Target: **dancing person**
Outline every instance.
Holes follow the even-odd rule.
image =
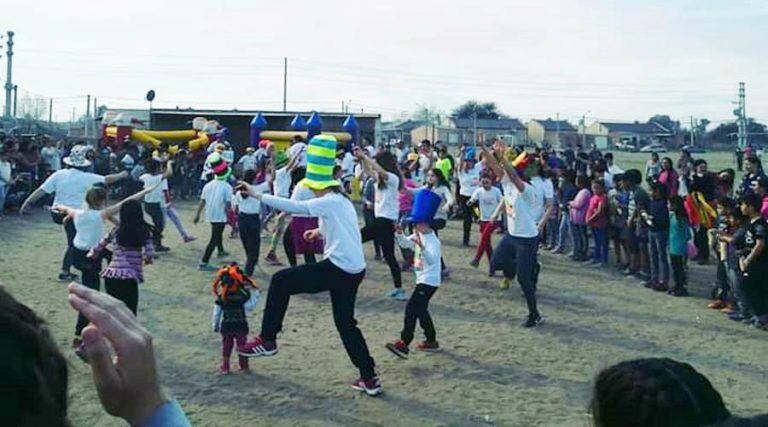
[[[448,217],[448,213],[455,202],[452,192],[450,188],[450,184],[440,169],[434,168],[428,172],[427,176],[426,187],[441,197],[442,203],[434,217],[431,227],[435,233],[439,236],[439,230],[446,228]],[[444,278],[449,278],[450,272],[442,256],[441,258],[441,273]]]
[[[286,198],[290,197],[291,183],[291,175],[293,171],[299,164],[299,157],[302,155],[302,151],[297,152],[296,156],[289,159],[283,151],[277,152],[273,151],[270,173],[274,178],[273,184],[273,194],[278,197]],[[281,266],[282,264],[277,257],[276,252],[278,243],[282,241],[286,225],[289,219],[285,213],[277,212],[277,222],[273,231],[268,252],[265,259],[270,265],[277,266]]]
[[[687,274],[686,270],[687,248],[688,243],[692,237],[690,225],[682,197],[676,195],[669,198],[668,204],[669,216],[669,254],[672,271],[672,275],[674,282],[674,287],[668,291],[670,295],[677,296],[688,296],[687,283]]]
[[[300,214],[294,214],[291,218],[284,235],[284,247],[290,266],[297,266],[297,255],[303,255],[306,264],[316,263],[316,259],[315,255],[323,252],[323,243],[321,239],[316,239],[313,241],[306,241],[303,237],[306,231],[319,228],[318,218]],[[294,183],[291,193],[291,200],[304,201],[314,198],[315,194],[308,188],[301,183],[306,175],[306,168],[302,167],[298,167],[294,171],[292,179]],[[335,166],[333,171],[337,173],[339,168]],[[340,180],[340,176],[334,176],[334,179]]]
[[[414,227],[414,233],[406,238],[398,225],[396,236],[398,244],[402,247],[406,247],[415,252],[414,265],[416,273],[416,286],[406,306],[404,322],[399,340],[386,344],[386,348],[402,359],[408,358],[410,344],[413,340],[417,320],[424,331],[425,339],[416,345],[416,349],[422,351],[439,351],[440,347],[436,337],[436,331],[428,307],[430,301],[441,284],[441,243],[434,231],[430,228],[430,224],[442,201],[438,195],[428,190],[421,190],[416,194],[409,221]]]
[[[365,227],[372,227],[375,219],[374,206],[375,208],[375,186],[376,182],[373,176],[363,174],[364,177],[362,186],[361,199],[361,208]],[[374,239],[374,260],[378,261],[382,259],[382,254],[381,243],[376,239]]]
[[[312,240],[322,237],[324,241],[324,260],[318,263],[287,268],[273,275],[269,287],[260,334],[238,350],[245,357],[274,356],[278,351],[276,339],[277,333],[283,329],[283,320],[292,295],[329,291],[335,324],[348,355],[360,373],[360,378],[351,384],[352,388],[374,397],[382,393],[381,383],[375,371],[375,363],[369,352],[368,347],[354,317],[354,310],[358,289],[365,275],[366,267],[357,215],[353,204],[341,191],[341,183],[332,179],[333,157],[337,144],[335,137],[323,135],[312,138],[307,151],[307,175],[302,184],[314,191],[316,198],[304,202],[251,192],[252,196],[260,198],[262,203],[292,214],[298,213],[320,218],[319,228],[305,232],[305,239]],[[243,187],[250,190],[250,185],[243,183]]]
[[[259,297],[253,300],[251,295],[258,296],[258,287],[250,278],[242,272],[237,264],[233,264],[220,268],[211,289],[215,297],[214,311],[212,316],[213,330],[221,334],[222,340],[222,362],[219,368],[219,373],[225,375],[230,373],[230,358],[235,345],[241,347],[246,344],[249,327],[245,313],[254,307]],[[250,373],[248,358],[238,355],[239,368],[241,373]]]
[[[364,243],[371,240],[378,241],[381,247],[383,256],[389,267],[395,288],[386,295],[394,299],[402,301],[407,300],[406,292],[402,287],[401,270],[398,262],[394,254],[394,227],[399,215],[399,205],[398,200],[399,192],[403,187],[403,182],[393,154],[386,152],[378,154],[375,162],[360,149],[356,148],[353,153],[360,162],[368,175],[373,177],[376,183],[375,185],[374,220],[372,224],[363,227],[360,232]]]
[[[483,254],[487,256],[489,267],[489,275],[494,274],[490,266],[493,252],[492,245],[492,235],[498,226],[497,217],[498,208],[503,200],[502,192],[497,188],[493,186],[493,180],[490,173],[484,173],[481,178],[481,187],[476,189],[466,203],[468,206],[472,204],[477,203],[479,207],[480,215],[480,237],[478,246],[474,258],[469,264],[477,269]]]
[[[257,198],[249,196],[247,191],[242,189],[235,192],[232,201],[233,208],[237,213],[240,237],[246,255],[245,270],[245,275],[252,276],[259,260],[261,239],[261,203]],[[243,181],[251,185],[253,190],[262,193],[269,192],[270,181],[265,181],[260,184],[256,184],[257,171],[253,169],[247,169],[244,174]]]
[[[85,145],[75,145],[71,150],[69,155],[62,160],[69,168],[59,170],[48,177],[43,184],[28,196],[19,210],[19,214],[24,214],[28,206],[47,194],[54,194],[53,205],[63,206],[72,209],[79,209],[84,205],[86,193],[96,184],[110,185],[128,176],[127,172],[104,176],[86,172],[92,163],[85,157],[88,149]],[[66,214],[62,212],[51,212],[52,218],[55,223],[63,225],[66,234],[67,244],[62,260],[61,271],[58,277],[60,281],[69,281],[74,280],[78,277],[70,272],[73,264],[73,240],[75,236],[75,228],[72,222],[62,222]]]
[[[481,173],[484,167],[482,162],[476,162],[476,150],[472,147],[462,147],[462,158],[458,174],[459,193],[458,196],[458,206],[462,213],[463,227],[462,243],[465,248],[469,246],[471,228],[475,218],[474,210],[468,205],[468,202],[478,188],[481,180]]]
[[[523,326],[528,328],[540,325],[544,320],[537,307],[536,294],[536,272],[538,264],[537,257],[539,230],[533,213],[538,209],[538,200],[531,184],[524,179],[518,171],[507,162],[502,152],[501,160],[497,160],[487,149],[483,143],[477,144],[483,152],[486,164],[498,177],[502,177],[501,182],[504,192],[504,199],[507,217],[507,232],[504,237],[493,252],[492,269],[504,271],[504,278],[502,284],[503,289],[508,287],[515,274],[525,296],[528,309],[528,316]]]
[[[398,196],[399,211],[398,220],[398,224],[401,228],[408,227],[410,234],[412,231],[412,225],[408,222],[407,218],[412,208],[413,202],[413,194],[411,190],[419,187],[412,178],[410,169],[401,166],[400,169],[403,180],[403,188],[399,191]],[[403,258],[403,262],[401,266],[401,272],[411,271],[413,266],[413,252],[406,248],[401,247],[401,251]]]
[[[218,269],[209,264],[210,258],[216,248],[220,258],[228,255],[223,246],[223,234],[228,218],[228,213],[231,209],[231,205],[233,194],[233,189],[228,180],[232,173],[231,169],[223,158],[219,156],[211,159],[211,169],[215,177],[203,187],[198,206],[193,222],[197,224],[200,220],[201,215],[205,210],[205,221],[211,225],[211,233],[210,238],[198,267],[202,271],[214,271]]]
[[[142,174],[138,179],[143,182],[144,188],[155,187],[155,190],[145,195],[143,204],[145,212],[152,219],[154,244],[156,252],[167,252],[171,249],[162,245],[162,239],[165,223],[165,216],[163,206],[165,202],[163,191],[167,189],[167,178],[171,177],[173,173],[173,162],[169,160],[167,169],[164,172],[161,167],[160,158],[153,157],[145,162],[146,173]],[[165,183],[166,189],[161,185]]]
[[[608,227],[609,223],[608,212],[608,202],[606,193],[605,182],[601,179],[597,179],[592,182],[592,195],[590,197],[585,220],[587,225],[591,230],[594,241],[594,250],[592,264],[596,266],[603,267],[607,266],[609,245],[608,236]]]

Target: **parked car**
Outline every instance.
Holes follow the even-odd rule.
[[[650,144],[645,146],[640,149],[640,152],[649,153],[647,152],[663,153],[667,152],[667,148],[663,145],[659,143],[652,143]]]
[[[639,151],[638,150],[637,146],[629,142],[618,142],[616,145],[616,149],[620,151],[635,152]]]
[[[682,147],[681,148],[681,149],[693,154],[694,153],[704,153],[707,151],[704,147],[692,145],[686,145]]]

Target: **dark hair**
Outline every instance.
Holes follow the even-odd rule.
[[[669,199],[670,210],[678,219],[688,225],[689,221],[687,212],[685,208],[684,201],[683,197],[676,195],[672,195]]]
[[[607,161],[608,160],[613,160],[614,158],[613,154],[609,152],[605,154],[604,154],[603,158]]]
[[[160,168],[159,167],[159,162],[158,162],[151,158],[150,158],[145,161],[145,168],[147,172],[148,173],[154,175],[158,173],[159,173]]]
[[[590,183],[589,179],[587,176],[583,175],[578,175],[575,180],[575,185],[579,188],[585,188],[589,187]]]
[[[760,159],[756,154],[755,156],[754,154],[749,156],[744,160],[756,165],[757,165],[757,169],[758,173],[763,171],[763,167]]]
[[[599,373],[595,382],[590,408],[595,425],[600,427],[627,426],[697,426],[711,424],[725,420],[731,416],[718,392],[707,379],[688,364],[679,362],[666,358],[650,358],[622,362],[606,369]]]
[[[0,425],[45,426],[68,426],[67,416],[68,380],[67,362],[57,347],[44,321],[35,314],[31,309],[15,300],[4,288],[0,286],[0,341],[3,349],[0,353],[0,381],[3,391],[0,401]]]
[[[653,182],[650,186],[651,191],[654,192],[658,192],[661,197],[661,199],[666,200],[668,197],[668,190],[666,186],[658,182]]]
[[[642,182],[642,172],[636,169],[630,169],[626,171],[625,170],[624,176],[625,180],[626,180],[634,185],[640,185]]]
[[[297,185],[300,181],[304,179],[306,175],[306,168],[302,166],[300,167],[296,167],[291,173],[291,189]]]
[[[144,221],[144,214],[141,203],[136,200],[126,200],[120,207],[119,217],[120,221],[116,232],[115,239],[118,245],[128,248],[141,248],[151,237],[152,228]]]
[[[390,151],[386,151],[376,155],[375,159],[378,165],[382,167],[387,172],[395,174],[398,178],[398,188],[399,190],[403,188],[403,182],[395,156]],[[379,180],[378,185],[379,189],[385,188],[386,184],[383,180]]]
[[[438,181],[437,186],[444,186],[450,188],[450,185],[443,173],[439,168],[434,168],[430,171],[437,177]]]
[[[706,165],[707,165],[707,161],[703,159],[696,159],[693,164],[695,168],[703,164]]]
[[[562,170],[561,174],[567,182],[571,183],[575,183],[576,176],[576,172],[571,169]]]
[[[664,161],[666,161],[669,163],[670,167],[670,169],[668,170],[675,171],[674,164],[674,163],[670,157],[665,157],[661,159],[662,168],[663,166]]]
[[[243,181],[247,183],[248,184],[253,184],[254,180],[256,179],[258,175],[256,171],[252,169],[249,169],[244,172],[243,177]]]
[[[606,185],[604,180],[599,178],[597,179],[592,180],[591,185],[596,185],[604,190],[606,189]]]
[[[749,194],[741,196],[740,203],[751,207],[758,213],[760,212],[762,204],[762,197],[756,194]]]

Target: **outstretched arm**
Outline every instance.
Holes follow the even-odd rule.
[[[150,193],[162,185],[162,180],[152,187],[146,188],[119,202],[113,205],[106,208],[102,211],[102,218],[106,219],[118,213],[122,205],[126,202],[132,200],[140,200],[146,195]]]
[[[23,203],[19,210],[19,215],[23,215],[27,209],[28,205],[34,203],[42,197],[47,194],[42,188],[38,188],[32,192]]]

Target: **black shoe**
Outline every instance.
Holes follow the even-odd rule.
[[[539,325],[543,323],[544,322],[544,318],[539,314],[535,315],[533,315],[529,316],[527,320],[522,326],[526,328],[531,328]]]
[[[158,245],[155,249],[156,252],[169,252],[170,250],[170,248],[166,246]]]
[[[58,275],[58,280],[64,282],[78,281],[78,276],[75,274],[68,272],[63,272]]]

